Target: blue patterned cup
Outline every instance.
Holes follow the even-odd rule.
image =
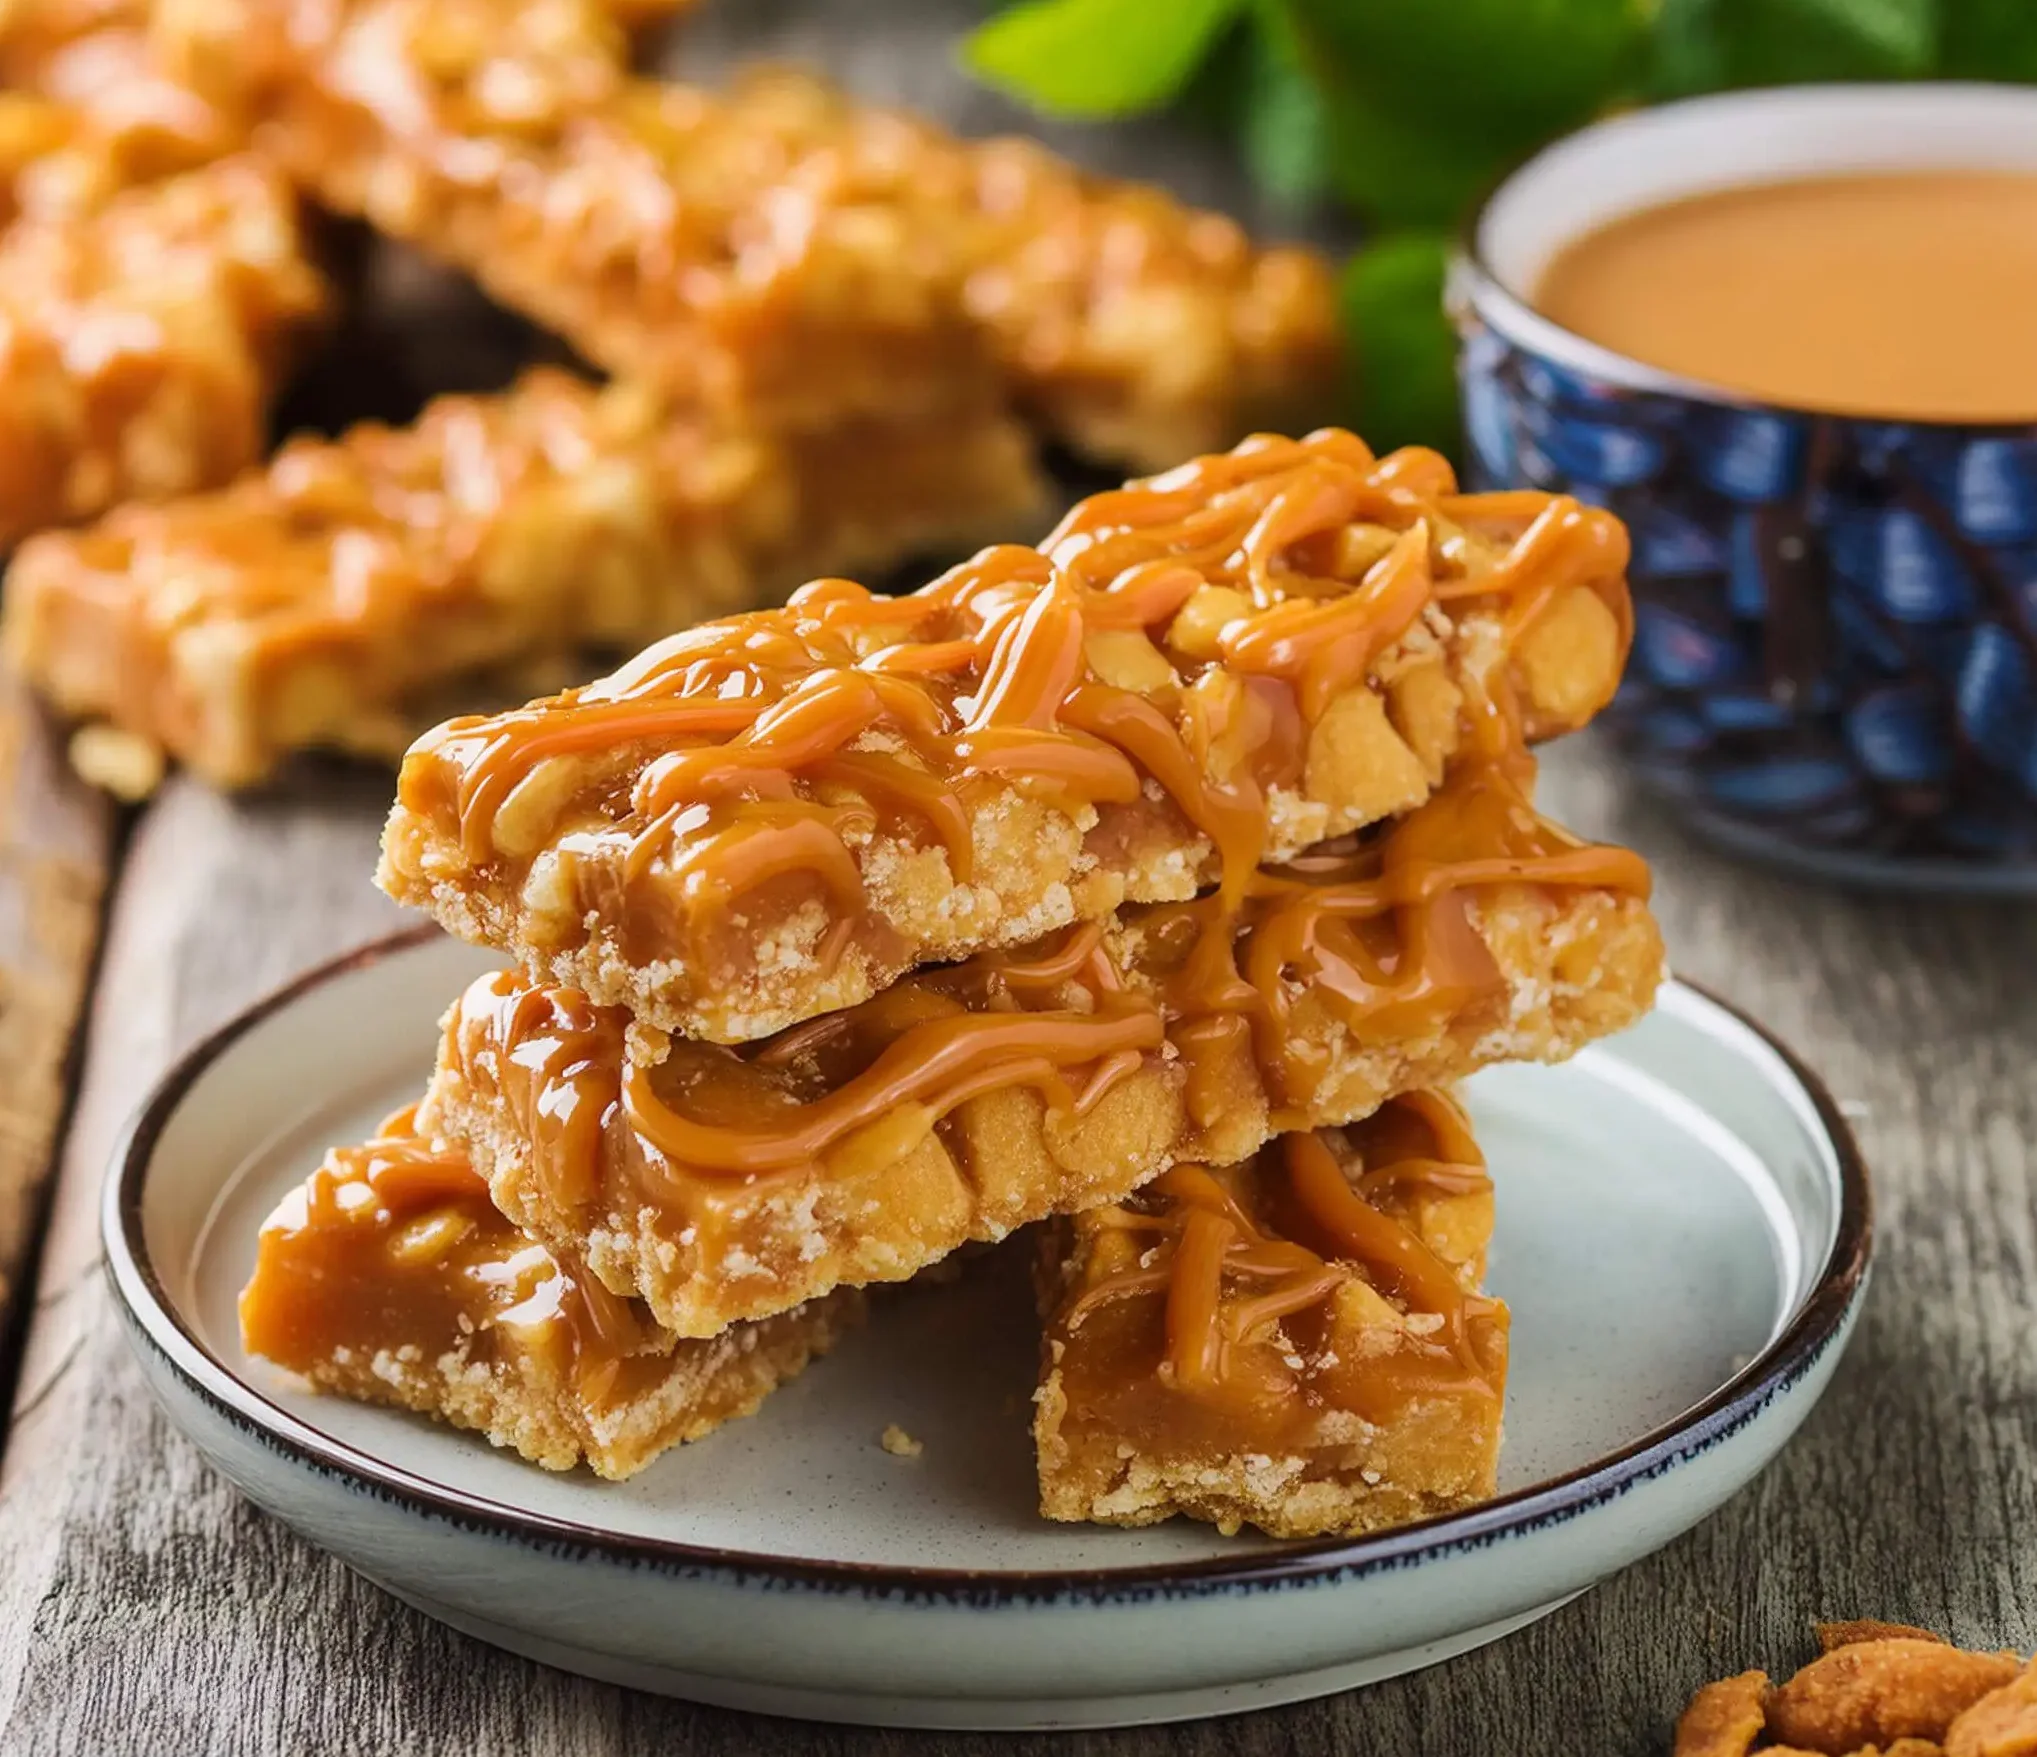
[[[1526,303],[1540,272],[1561,246],[1623,214],[1706,191],[1844,170],[2037,167],[2037,91],[1980,86],[1785,88],[1702,99],[1622,116],[1559,141],[1508,178],[1480,209],[1451,275],[1472,483],[1560,490],[1616,511],[1632,530],[1636,639],[1626,681],[1605,722],[1640,774],[1704,831],[1732,847],[1824,876],[1872,884],[2037,894],[2037,429],[1849,419],[1760,403],[1639,363],[1560,328]]]

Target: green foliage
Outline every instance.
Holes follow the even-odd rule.
[[[1245,0],[1026,0],[979,27],[966,44],[967,64],[978,77],[1052,115],[1086,119],[1110,119],[1158,108],[1178,95]]]
[[[2037,83],[2037,7],[2029,0],[1942,0],[1939,43],[1939,72],[1953,78]]]
[[[1440,312],[1444,236],[1510,165],[1553,136],[1623,104],[1729,88],[1803,81],[1946,77],[2037,82],[2037,0],[1021,0],[971,37],[966,57],[980,76],[1051,114],[1116,117],[1163,107],[1188,91],[1234,135],[1255,181],[1289,212],[1334,202],[1374,239],[1343,276],[1344,309],[1361,370],[1359,404],[1372,443],[1437,442],[1455,431],[1448,337]]]
[[[1920,76],[1933,70],[1938,23],[1936,0],[1718,0],[1713,26],[1725,86],[1760,85],[1826,79],[1869,80]]]
[[[1379,445],[1426,444],[1448,453],[1456,451],[1459,435],[1454,334],[1443,311],[1443,291],[1450,246],[1446,234],[1411,231],[1391,234],[1351,258],[1340,279],[1340,304],[1347,332],[1364,339],[1366,364],[1354,373],[1350,396],[1358,429]],[[1391,370],[1378,370],[1381,361],[1392,361]]]
[[[1610,92],[1628,84],[1641,59],[1656,0],[1286,0],[1300,24],[1332,56],[1349,93],[1364,106],[1386,109],[1435,133],[1462,132],[1500,150],[1530,145],[1591,115]]]
[[[1330,98],[1322,77],[1309,66],[1306,47],[1278,6],[1268,3],[1248,39],[1237,126],[1242,149],[1255,183],[1285,210],[1305,213],[1330,190],[1333,144],[1330,129]]]

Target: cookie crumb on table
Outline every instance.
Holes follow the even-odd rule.
[[[880,1436],[880,1444],[887,1453],[900,1457],[918,1457],[924,1450],[923,1443],[895,1424],[889,1424]]]

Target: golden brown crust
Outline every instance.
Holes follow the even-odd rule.
[[[270,394],[298,333],[323,311],[327,290],[303,250],[294,197],[273,172],[252,159],[234,158],[121,194],[84,219],[22,218],[0,238],[0,312],[7,336],[0,350],[0,545],[10,545],[38,527],[90,517],[122,499],[161,499],[222,482],[260,455]]]
[[[528,1067],[506,1056],[498,1012],[482,1002],[457,1004],[447,1018],[438,1069],[423,1110],[429,1126],[471,1150],[503,1211],[538,1237],[584,1249],[590,1268],[613,1290],[642,1296],[664,1326],[695,1336],[814,1297],[834,1286],[904,1279],[969,1240],[994,1239],[1046,1215],[1114,1202],[1179,1159],[1223,1164],[1245,1158],[1281,1129],[1362,1118],[1398,1090],[1449,1083],[1495,1060],[1558,1060],[1644,1011],[1660,976],[1661,940],[1643,904],[1594,891],[1571,896],[1504,888],[1473,905],[1473,915],[1503,977],[1501,997],[1387,1038],[1360,1038],[1326,1006],[1301,1010],[1291,1030],[1318,1076],[1304,1111],[1274,1100],[1248,1046],[1234,1037],[1203,1054],[1191,1116],[1187,1065],[1171,1052],[1150,1055],[1080,1120],[1056,1113],[1031,1088],[994,1090],[965,1101],[940,1126],[912,1132],[902,1153],[878,1141],[852,1158],[759,1180],[687,1178],[633,1128],[622,1105],[609,1106],[594,1142],[584,1189],[562,1180],[534,1109],[542,1089]],[[730,1054],[677,1045],[689,1069],[700,1054]],[[600,1052],[621,1061],[620,1033]]]
[[[701,1438],[724,1424],[754,1414],[771,1392],[831,1350],[860,1315],[859,1293],[846,1289],[804,1308],[731,1329],[712,1339],[678,1342],[661,1373],[643,1388],[593,1417],[541,1357],[515,1350],[484,1355],[471,1336],[419,1340],[414,1353],[347,1354],[306,1362],[300,1375],[322,1391],[359,1401],[403,1408],[479,1434],[549,1470],[568,1471],[584,1461],[595,1474],[610,1481],[627,1480],[674,1446]]]
[[[325,747],[390,759],[462,689],[479,693],[537,663],[571,674],[596,652],[624,650],[665,629],[756,603],[791,584],[807,565],[874,565],[1029,514],[1041,496],[1028,445],[1013,421],[991,408],[957,415],[934,431],[864,424],[793,443],[666,411],[658,400],[621,386],[600,390],[553,369],[537,369],[501,395],[441,398],[407,429],[361,424],[337,441],[295,439],[260,469],[213,495],[118,511],[88,531],[48,535],[25,546],[11,571],[3,634],[14,663],[66,714],[111,725],[227,787],[260,781],[294,750]]]
[[[281,153],[325,201],[449,257],[611,370],[712,399],[733,398],[781,427],[827,425],[848,413],[942,406],[957,382],[997,378],[1064,440],[1103,458],[1158,468],[1259,427],[1305,425],[1335,391],[1338,341],[1328,265],[1311,252],[1255,249],[1229,219],[1186,209],[1153,189],[1088,177],[1026,141],[967,143],[797,72],[750,73],[725,95],[626,79],[600,9],[568,0],[506,8],[497,0],[371,0],[265,9],[225,0],[185,0],[180,30],[198,79],[237,90]]]

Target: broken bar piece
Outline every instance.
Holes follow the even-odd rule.
[[[304,1186],[287,1197],[262,1229],[254,1274],[239,1303],[246,1349],[339,1396],[416,1410],[479,1433],[549,1469],[568,1470],[581,1461],[612,1481],[631,1476],[668,1448],[753,1412],[770,1392],[828,1349],[860,1314],[860,1296],[850,1291],[704,1341],[679,1340],[650,1322],[641,1305],[616,1298],[562,1255],[528,1239],[496,1211],[472,1163],[455,1148],[417,1136],[408,1113],[398,1113],[368,1143],[334,1149]]]
[[[1353,1127],[1289,1134],[1233,1166],[1177,1165],[1124,1202],[1059,1221],[1043,1241],[1044,1362],[1034,1425],[1043,1514],[1052,1519],[1138,1526],[1185,1514],[1232,1532],[1248,1522],[1277,1537],[1354,1536],[1464,1507],[1494,1493],[1507,1362],[1508,1311],[1479,1290],[1494,1217],[1491,1181],[1463,1110],[1443,1091],[1415,1090]]]

